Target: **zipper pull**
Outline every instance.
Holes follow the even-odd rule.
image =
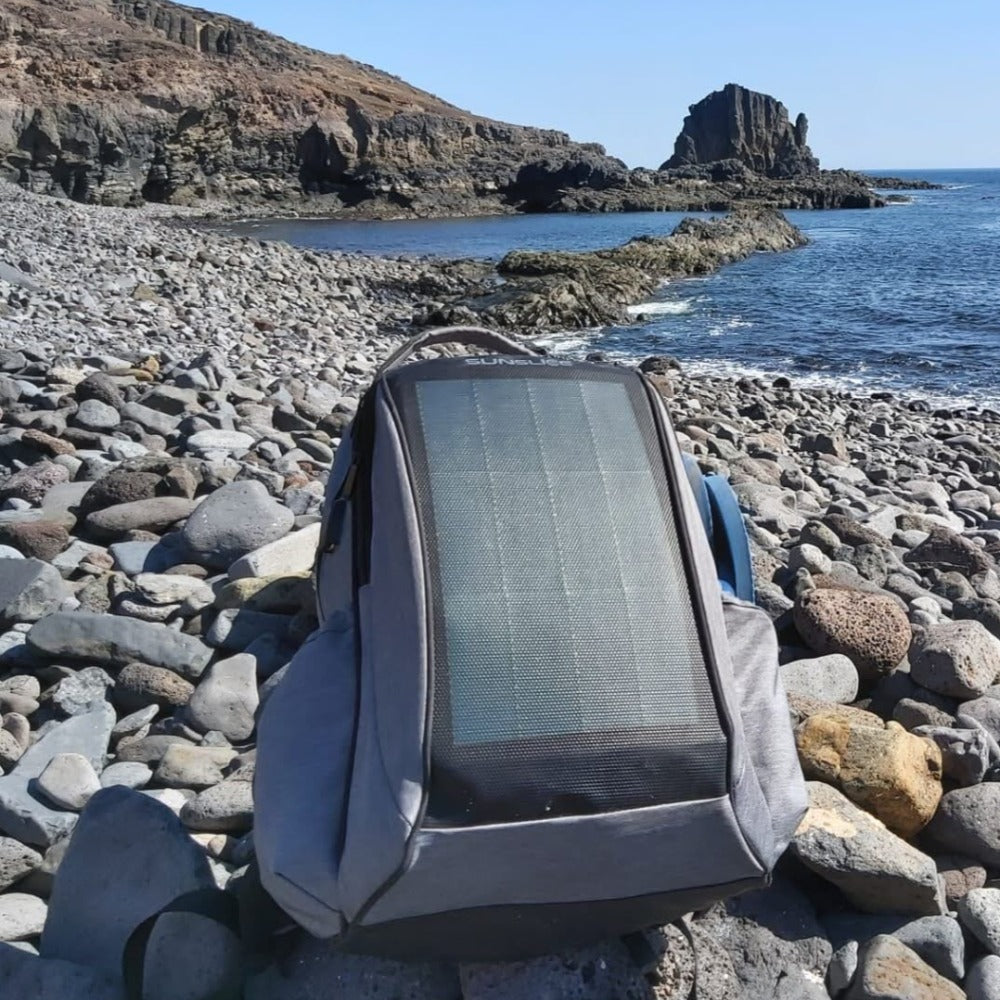
[[[347,509],[353,494],[357,478],[358,468],[356,460],[352,462],[331,507],[323,549],[325,553],[333,553],[339,546],[346,518]]]

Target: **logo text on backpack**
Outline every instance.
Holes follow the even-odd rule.
[[[541,365],[565,367],[574,365],[574,361],[543,357],[531,358],[527,357],[513,358],[489,357],[474,357],[465,359],[467,365],[485,366],[512,365]]]

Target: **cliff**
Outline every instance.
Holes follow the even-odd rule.
[[[34,191],[107,206],[153,201],[184,205],[211,203],[220,211],[239,215],[299,213],[369,217],[420,217],[538,211],[726,210],[747,200],[778,208],[874,207],[885,203],[861,175],[819,173],[805,143],[805,120],[791,127],[781,104],[740,88],[739,114],[734,136],[720,143],[717,131],[732,126],[729,103],[695,114],[706,102],[694,106],[682,134],[685,164],[672,170],[631,170],[596,144],[574,142],[562,132],[512,125],[476,116],[370,66],[296,45],[235,19],[160,0],[17,0],[0,11],[0,176]],[[730,157],[706,167],[704,157]]]
[[[807,145],[808,120],[800,113],[792,125],[786,107],[773,97],[731,83],[691,106],[675,143],[674,154],[660,169],[673,169],[734,160],[760,176],[781,179],[818,174],[819,163]]]
[[[23,0],[0,16],[0,175],[32,189],[105,204],[130,204],[144,199],[184,204],[209,197],[251,205],[266,202],[294,203],[307,194],[330,193],[333,209],[375,199],[415,214],[437,214],[479,203],[486,211],[510,200],[526,206],[550,200],[561,187],[583,184],[596,190],[627,177],[627,167],[595,145],[573,143],[564,133],[508,125],[472,115],[372,67],[295,45],[237,20],[158,0]]]

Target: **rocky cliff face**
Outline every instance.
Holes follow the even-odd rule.
[[[411,214],[433,214],[546,204],[561,188],[583,183],[597,190],[626,178],[628,169],[598,146],[574,143],[563,133],[507,125],[469,114],[371,67],[294,45],[241,21],[159,0],[21,0],[15,11],[0,14],[0,175],[40,192],[63,193],[77,200],[114,204],[151,200],[190,203],[210,196],[252,207],[268,201],[291,205],[310,194],[326,194],[329,210],[370,202]]]
[[[781,104],[734,86],[694,107],[679,141],[680,170],[630,170],[598,145],[575,143],[564,133],[506,124],[473,115],[367,65],[295,45],[238,20],[161,0],[18,0],[0,11],[0,176],[37,192],[65,195],[78,201],[114,205],[154,201],[185,205],[211,200],[230,214],[303,213],[379,217],[421,217],[527,211],[724,210],[748,200],[779,208],[876,206],[884,203],[859,175],[820,175],[805,143],[805,118],[792,127]],[[704,167],[705,158],[724,161]]]
[[[729,83],[722,90],[714,92],[690,107],[675,145],[674,155],[660,168],[673,170],[699,165],[733,161],[756,174],[770,178],[783,179],[817,174],[820,165],[807,146],[808,123],[805,114],[799,114],[793,125],[784,105],[773,97]]]

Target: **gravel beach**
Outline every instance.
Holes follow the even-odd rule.
[[[171,211],[97,208],[52,200],[0,184],[0,938],[0,979],[10,996],[121,998],[120,956],[131,928],[180,893],[207,885],[237,887],[253,857],[254,718],[315,623],[311,573],[324,483],[343,431],[376,367],[430,302],[459,296],[486,276],[483,265],[322,254],[200,231]],[[176,918],[146,955],[164,997],[181,997],[211,976],[225,989],[247,972],[247,1000],[402,997],[453,1000],[685,998],[697,963],[699,997],[759,1000],[895,997],[923,1000],[1000,998],[1000,412],[933,409],[918,399],[797,388],[793,382],[690,377],[669,358],[650,358],[641,364],[665,397],[683,445],[708,471],[728,474],[747,517],[760,603],[773,618],[811,807],[771,887],[695,915],[692,946],[672,927],[652,935],[649,960],[637,963],[621,943],[510,966],[406,965],[343,955],[301,934],[286,937],[280,962],[263,952],[246,957],[231,932],[202,918]]]

